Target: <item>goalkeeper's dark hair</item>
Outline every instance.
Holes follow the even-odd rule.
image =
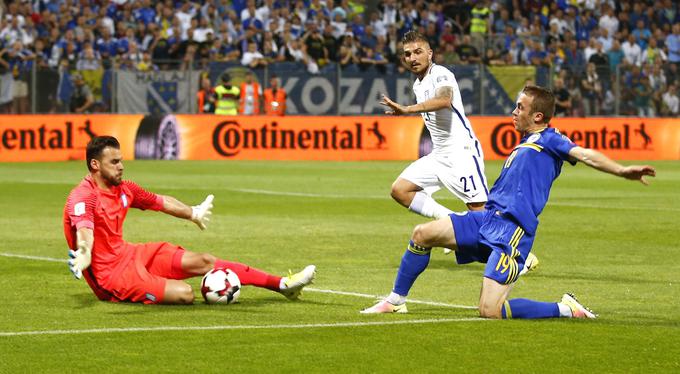
[[[543,123],[548,124],[553,116],[555,107],[555,97],[551,90],[539,86],[531,85],[526,85],[522,91],[524,94],[533,98],[531,106],[531,114],[539,112],[543,114]]]
[[[417,31],[413,30],[410,30],[403,35],[402,42],[404,44],[411,43],[419,41],[425,42],[429,47],[429,42],[427,38],[422,34]]]
[[[100,160],[103,150],[107,147],[111,147],[116,149],[120,149],[120,144],[118,140],[114,137],[110,136],[96,136],[89,141],[86,148],[86,159],[88,170],[92,170],[90,165],[92,159]]]

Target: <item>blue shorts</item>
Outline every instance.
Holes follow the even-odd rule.
[[[476,261],[488,264],[485,269],[484,276],[503,284],[509,284],[516,281],[533,244],[534,237],[526,232],[513,221],[494,211],[483,210],[485,211],[471,211],[463,213],[454,213],[450,215],[458,248],[456,252],[456,258],[459,265]]]

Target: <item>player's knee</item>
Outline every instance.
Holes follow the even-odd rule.
[[[398,182],[394,182],[391,187],[391,191],[390,193],[392,198],[398,202],[402,202],[403,198],[404,192],[403,190],[399,188]]]
[[[418,224],[414,229],[412,234],[412,238],[413,242],[421,246],[428,247],[432,246],[431,242],[432,240],[430,230],[427,229],[428,224]]]
[[[181,287],[183,288],[178,292],[178,297],[177,299],[178,303],[183,304],[193,304],[195,297],[193,289],[191,285],[185,283],[185,287]]]
[[[484,318],[495,319],[501,319],[502,317],[501,308],[496,305],[495,305],[483,303],[479,305],[479,309],[480,317]]]

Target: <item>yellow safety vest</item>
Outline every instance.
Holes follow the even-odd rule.
[[[237,110],[239,101],[240,89],[233,85],[227,88],[223,85],[215,87],[215,91],[217,98],[215,106],[215,114],[228,115],[234,115],[238,114]]]
[[[471,33],[476,33],[485,34],[487,31],[487,20],[489,16],[490,11],[488,7],[486,7],[479,9],[475,7],[472,9],[471,14],[472,16],[470,30]]]

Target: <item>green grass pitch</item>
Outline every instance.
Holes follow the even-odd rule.
[[[390,184],[407,163],[401,162],[182,162],[126,161],[125,177],[153,191],[171,195],[195,205],[211,192],[217,197],[209,230],[202,232],[192,223],[154,212],[130,211],[124,230],[128,242],[168,241],[281,274],[314,263],[318,268],[317,281],[299,302],[290,302],[278,294],[249,287],[242,291],[240,303],[232,306],[207,306],[199,296],[194,306],[148,306],[98,302],[84,281],[74,281],[63,260],[67,253],[62,231],[62,208],[69,190],[86,174],[85,162],[18,164],[0,164],[0,301],[0,373],[37,372],[410,372],[679,372],[680,360],[680,162],[654,162],[659,174],[648,187],[597,172],[583,165],[565,166],[542,217],[534,248],[542,264],[537,271],[518,280],[511,296],[555,302],[568,290],[601,315],[598,320],[491,321],[478,319],[475,309],[484,265],[455,266],[454,258],[434,249],[430,266],[415,285],[409,298],[430,303],[410,303],[408,315],[361,316],[357,311],[374,303],[370,295],[387,295],[413,226],[426,220],[405,210],[389,198]],[[457,211],[465,207],[449,193],[440,191],[435,197]],[[486,171],[490,184],[499,174],[500,162],[488,162]],[[196,290],[199,278],[190,281]]]

